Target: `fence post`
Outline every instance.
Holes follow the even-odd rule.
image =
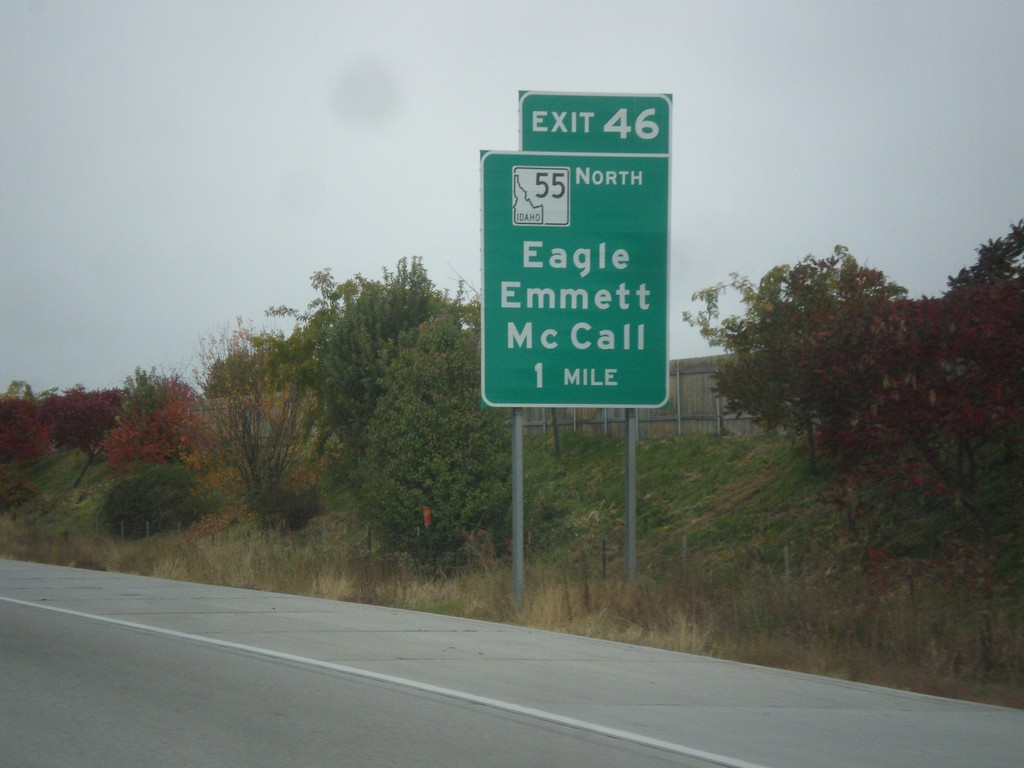
[[[784,545],[784,580],[785,590],[788,596],[791,592],[791,578],[790,571],[789,548],[788,543]]]
[[[675,385],[676,392],[677,420],[677,436],[682,434],[682,410],[681,387],[681,371],[677,366],[672,370],[676,380]]]

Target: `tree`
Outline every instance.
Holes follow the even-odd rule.
[[[205,437],[202,448],[208,464],[225,467],[234,475],[252,511],[268,526],[293,527],[317,511],[308,487],[302,488],[299,472],[307,457],[303,423],[309,400],[295,384],[275,378],[269,359],[270,336],[258,333],[239,319],[235,330],[207,341],[200,354],[200,369],[196,372],[204,394]]]
[[[27,479],[25,472],[27,465],[48,454],[51,449],[49,429],[42,419],[38,402],[28,384],[20,381],[12,381],[6,393],[0,396],[0,509],[14,508],[31,498],[39,489]]]
[[[703,336],[732,355],[723,365],[718,378],[718,389],[728,400],[733,411],[753,414],[768,428],[781,427],[806,438],[809,462],[815,467],[815,428],[826,412],[850,406],[844,402],[847,394],[827,369],[825,360],[838,354],[855,355],[857,350],[850,348],[844,329],[859,318],[870,318],[906,291],[888,280],[881,271],[860,266],[844,246],[836,246],[832,255],[822,260],[809,256],[794,266],[780,265],[769,271],[755,286],[748,278],[733,274],[729,283],[721,283],[693,294],[706,305],[698,314],[684,313],[684,320],[699,328]],[[717,325],[720,298],[729,288],[736,290],[746,308],[744,315],[725,318]]]
[[[956,277],[950,277],[948,283],[950,289],[955,290],[975,285],[989,285],[1012,279],[1024,282],[1024,218],[1011,227],[1011,231],[1004,237],[991,240],[977,249],[978,257],[974,265],[962,269]]]
[[[43,419],[38,403],[30,397],[4,396],[0,398],[0,464],[15,463],[28,464],[46,455],[50,449],[50,431]]]
[[[108,466],[120,471],[138,463],[149,464],[181,463],[194,444],[198,425],[195,408],[196,392],[178,374],[162,375],[153,370],[148,372],[137,367],[133,376],[125,379],[122,412],[107,439],[105,447]]]
[[[380,539],[423,560],[441,561],[464,545],[466,535],[482,530],[493,532],[506,521],[510,503],[509,431],[505,412],[481,406],[479,388],[479,330],[468,326],[455,312],[436,317],[424,324],[416,334],[408,334],[387,359],[380,400],[367,430],[367,447],[361,473],[361,502]],[[423,507],[431,509],[431,526],[423,527]]]
[[[77,488],[89,467],[103,451],[107,435],[114,426],[121,407],[122,393],[120,389],[109,389],[88,391],[77,385],[61,394],[53,395],[44,400],[41,407],[44,421],[49,425],[53,442],[58,448],[79,450],[86,454],[87,460],[73,485]]]
[[[313,275],[312,285],[320,294],[302,314],[284,307],[271,308],[270,315],[295,317],[298,325],[288,339],[279,339],[274,345],[274,365],[287,370],[302,389],[313,394],[317,431],[322,445],[332,439],[356,455],[361,450],[364,433],[383,391],[384,355],[403,333],[412,330],[452,305],[447,296],[435,288],[419,258],[400,259],[394,272],[386,269],[380,282],[359,275],[341,284],[336,283],[327,269]]]
[[[5,394],[0,395],[0,399],[5,398],[24,399],[37,404],[52,395],[57,393],[56,389],[47,390],[37,395],[28,382],[20,380],[12,380],[9,385]]]
[[[1001,503],[991,501],[991,486],[1013,479],[1019,492],[1019,481],[998,468],[1013,456],[1013,446],[1021,440],[1024,423],[1024,280],[1013,276],[993,279],[1007,270],[993,269],[987,254],[1007,251],[991,241],[980,249],[978,265],[959,274],[965,279],[951,281],[951,290],[941,297],[897,301],[873,318],[865,318],[845,329],[851,345],[861,351],[857,357],[834,358],[830,372],[846,390],[856,394],[845,411],[836,410],[824,421],[821,432],[826,448],[840,460],[842,467],[869,484],[896,489],[923,488],[954,499],[957,507],[968,512],[986,536],[991,536]]]

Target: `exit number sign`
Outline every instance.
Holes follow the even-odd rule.
[[[671,97],[663,95],[569,94],[525,91],[520,93],[520,126],[521,148],[525,151],[538,151],[602,153],[670,154],[670,133]]]

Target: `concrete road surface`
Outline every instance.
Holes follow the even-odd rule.
[[[0,766],[476,766],[596,766],[732,766],[736,768],[907,766],[1024,766],[1024,713],[748,665],[509,626],[348,603],[0,560]]]

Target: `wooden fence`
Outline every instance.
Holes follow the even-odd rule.
[[[755,434],[759,430],[752,417],[728,412],[728,405],[714,392],[716,372],[724,355],[670,361],[669,368],[669,384],[670,398],[665,407],[658,409],[638,409],[637,419],[640,439],[685,434]],[[614,435],[623,435],[625,417],[624,408],[559,408],[555,409],[523,408],[524,432],[530,434],[544,433],[553,428],[552,418],[557,419],[559,430]]]

